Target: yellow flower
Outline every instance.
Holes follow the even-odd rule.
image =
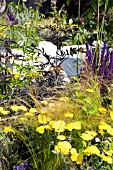
[[[46,101],[41,101],[41,104],[46,105],[49,103]]]
[[[54,121],[52,125],[52,128],[55,129],[55,132],[63,132],[65,129],[65,125],[66,123],[62,120],[57,120],[59,121]]]
[[[39,114],[38,116],[38,120],[40,124],[48,124],[46,123],[50,121],[50,117],[48,117],[48,116]]]
[[[20,105],[22,106],[19,106],[19,109],[23,111],[27,111],[27,109],[24,105]]]
[[[71,100],[67,97],[61,97],[59,100],[61,101],[68,102]]]
[[[27,112],[24,114],[24,116],[29,117],[33,117],[34,116],[33,113]]]
[[[11,113],[8,111],[3,110],[3,111],[0,112],[4,115],[7,115]]]
[[[109,164],[112,164],[112,158],[109,156],[101,155],[100,157]]]
[[[109,134],[113,136],[113,128],[110,126],[108,126],[107,131]]]
[[[22,121],[25,121],[25,118],[24,117],[20,117],[21,122]]]
[[[79,130],[81,129],[81,123],[79,122],[74,122],[73,124],[73,128]]]
[[[69,112],[67,112],[63,115],[66,117],[68,117],[73,118],[73,114]]]
[[[77,164],[81,164],[83,159],[83,155],[80,153],[79,152],[77,158],[76,162]]]
[[[14,105],[10,107],[13,111],[18,111],[19,110],[19,106],[18,105]]]
[[[13,75],[16,80],[18,78],[22,75],[18,72],[14,72]]]
[[[4,110],[3,107],[0,107],[0,112],[2,112]]]
[[[113,121],[113,111],[110,111],[110,116]]]
[[[71,156],[71,160],[74,161],[72,162],[77,161],[78,153],[73,154]]]
[[[77,150],[74,148],[73,147],[70,151],[71,154],[77,154]]]
[[[60,150],[58,146],[56,144],[54,150],[58,152],[60,152]]]
[[[106,108],[102,107],[101,106],[98,110],[100,113],[104,114],[108,113],[107,112]]]
[[[71,145],[68,141],[64,141],[62,142],[58,142],[57,146],[59,146],[54,148],[56,149],[57,147],[57,152],[58,150],[65,155],[69,153],[69,149],[70,150],[72,146]]]
[[[33,113],[37,112],[36,108],[30,108],[29,112]]]
[[[96,154],[94,155],[100,156],[100,151],[96,146],[92,145],[87,147],[86,148],[84,151],[85,155],[90,156],[92,154]]]
[[[40,127],[36,128],[36,132],[38,132],[42,134],[44,133],[44,126],[38,126]]]
[[[86,156],[90,156],[91,154],[90,148],[88,147],[86,147],[85,151],[84,149],[84,153]]]
[[[107,130],[109,125],[108,126],[105,122],[101,121],[98,127],[98,128],[103,130]]]
[[[67,137],[63,135],[59,135],[58,137],[57,135],[57,139],[61,140],[65,140],[66,138]]]
[[[12,128],[10,126],[6,126],[4,129],[5,134],[6,133],[11,132],[13,132]]]
[[[73,128],[73,123],[71,122],[65,125],[67,126],[64,128],[70,131],[72,131],[74,127]]]
[[[92,131],[86,131],[86,132],[82,134],[81,138],[84,140],[88,141],[93,139],[97,134],[96,132]]]

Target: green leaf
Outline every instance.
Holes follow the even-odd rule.
[[[92,102],[91,103],[91,98],[87,97],[84,99],[83,99],[86,103],[91,104]]]

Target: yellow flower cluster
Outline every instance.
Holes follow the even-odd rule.
[[[70,149],[72,148],[71,144],[67,141],[61,141],[63,142],[58,142],[57,146],[56,144],[55,147],[55,151],[63,153],[65,155],[69,154]]]
[[[113,111],[110,111],[110,115],[112,121],[113,119]]]
[[[106,108],[102,107],[101,106],[98,110],[100,113],[104,114],[108,113],[107,112]]]
[[[71,155],[71,159],[74,163],[75,160],[77,164],[81,164],[83,159],[83,155],[81,153],[77,153],[77,150],[74,148],[73,147],[70,151]]]
[[[101,121],[98,127],[99,130],[98,130],[100,134],[103,134],[104,132],[105,129],[109,134],[113,136],[113,128],[109,125],[102,121]]]
[[[79,122],[71,122],[67,124],[66,125],[65,129],[66,129],[70,131],[72,131],[74,129],[80,130],[81,128],[81,123]]]
[[[59,121],[50,121],[49,124],[51,127],[51,128],[55,130],[55,132],[62,132],[66,129],[65,128],[66,123],[62,120],[57,120]]]
[[[5,134],[6,133],[11,132],[13,132],[12,128],[10,126],[6,126],[4,129]]]
[[[27,111],[27,108],[23,105],[17,106],[19,105],[12,105],[10,108],[14,111],[22,110],[23,111]]]
[[[10,111],[3,110],[5,109],[2,107],[0,107],[0,113],[4,116],[10,114]]]
[[[36,127],[36,132],[40,132],[38,133],[43,134],[45,129],[50,129],[50,126],[48,125],[43,125],[45,126],[42,125],[40,126],[37,128]]]
[[[89,156],[93,154],[98,155],[96,156],[100,156],[100,150],[94,145],[90,145],[92,146],[87,146],[85,150],[84,149],[84,154],[88,156]]]
[[[84,140],[88,141],[93,139],[97,134],[96,132],[92,131],[85,131],[85,133],[82,133],[81,138]]]

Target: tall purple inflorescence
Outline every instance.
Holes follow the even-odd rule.
[[[19,20],[15,19],[14,15],[10,12],[8,12],[7,15],[7,23],[12,26],[15,25],[19,24],[18,23],[18,21]]]
[[[24,162],[23,164],[22,162],[20,166],[14,166],[13,170],[29,170],[29,167],[28,162]]]
[[[100,76],[104,79],[107,78],[108,80],[112,80],[113,76],[113,50],[110,54],[110,50],[107,48],[106,43],[104,40],[103,47],[104,48],[99,48],[99,50],[90,48],[89,49],[89,45],[90,44],[86,43],[86,51],[87,61],[86,59],[87,71],[88,69],[90,74],[91,72],[93,75],[97,75],[99,78]],[[86,66],[85,67],[86,69]],[[84,71],[84,68],[83,69]]]

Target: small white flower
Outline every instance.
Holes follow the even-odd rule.
[[[69,25],[73,24],[73,19],[69,19]]]
[[[27,2],[27,0],[22,0],[23,2]]]

